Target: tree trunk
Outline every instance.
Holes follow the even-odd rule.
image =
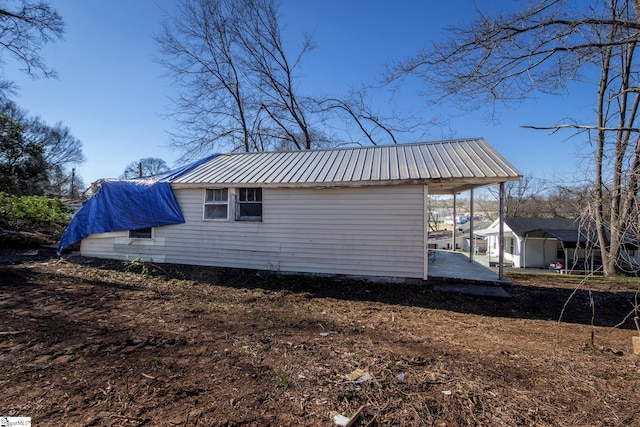
[[[603,164],[605,156],[605,151],[606,133],[604,129],[606,125],[606,113],[605,109],[606,99],[606,93],[609,80],[609,72],[611,61],[611,49],[609,48],[603,53],[601,75],[598,92],[598,98],[597,119],[598,123],[597,140],[596,168],[595,175],[595,220],[598,242],[601,254],[604,275],[609,277],[615,275],[615,259],[612,255],[610,242],[605,225],[604,204],[604,189]]]

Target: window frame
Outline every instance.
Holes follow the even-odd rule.
[[[132,230],[128,230],[128,238],[130,239],[141,240],[152,240],[154,237],[154,227],[146,227]],[[147,230],[149,230],[148,237],[145,232],[145,235],[135,235],[136,232],[143,232]]]
[[[262,187],[236,187],[235,208],[235,217],[236,221],[249,222],[262,222],[264,214],[263,211],[263,196],[264,192]],[[241,214],[241,205],[259,205],[260,212],[259,216],[252,215],[252,216]],[[243,200],[243,196],[248,200]],[[252,192],[251,197],[249,192]]]
[[[228,221],[230,217],[229,213],[230,205],[230,196],[231,190],[227,187],[209,187],[204,189],[203,194],[203,206],[202,219],[208,221]],[[225,206],[226,215],[223,217],[207,217],[207,206]],[[226,191],[226,200],[216,200],[215,193],[214,194],[212,200],[207,200],[208,192],[211,191]]]

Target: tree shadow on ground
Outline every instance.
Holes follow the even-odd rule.
[[[637,297],[636,293],[629,291],[618,292],[597,290],[587,290],[579,287],[543,286],[512,284],[502,285],[511,298],[498,298],[438,292],[431,283],[383,283],[346,277],[335,277],[283,274],[264,271],[167,264],[133,263],[73,257],[73,262],[88,264],[98,268],[132,271],[171,279],[192,280],[203,284],[241,289],[262,289],[272,291],[287,291],[307,294],[311,298],[330,298],[343,300],[377,302],[384,304],[442,310],[486,316],[554,321],[607,327],[634,328],[633,315]]]

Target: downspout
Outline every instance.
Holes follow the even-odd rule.
[[[504,280],[504,219],[505,197],[505,186],[503,181],[499,185],[499,243],[498,276],[498,280]]]
[[[526,268],[526,243],[528,238],[528,234],[525,234],[525,236],[522,245],[522,256],[521,254],[522,262],[522,268]]]
[[[473,228],[474,222],[474,191],[473,187],[470,191],[470,217],[469,222],[470,230],[469,228],[470,238],[470,250],[469,261],[472,262],[474,261],[475,244],[474,227]]]

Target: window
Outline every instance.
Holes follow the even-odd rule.
[[[236,214],[237,220],[244,221],[262,221],[262,188],[239,188],[237,198],[237,212]]]
[[[219,188],[217,189],[206,189],[204,205],[204,219],[228,219],[228,188]]]
[[[145,228],[133,230],[129,230],[129,238],[134,239],[151,239],[152,237],[152,227],[147,227],[149,228]]]

